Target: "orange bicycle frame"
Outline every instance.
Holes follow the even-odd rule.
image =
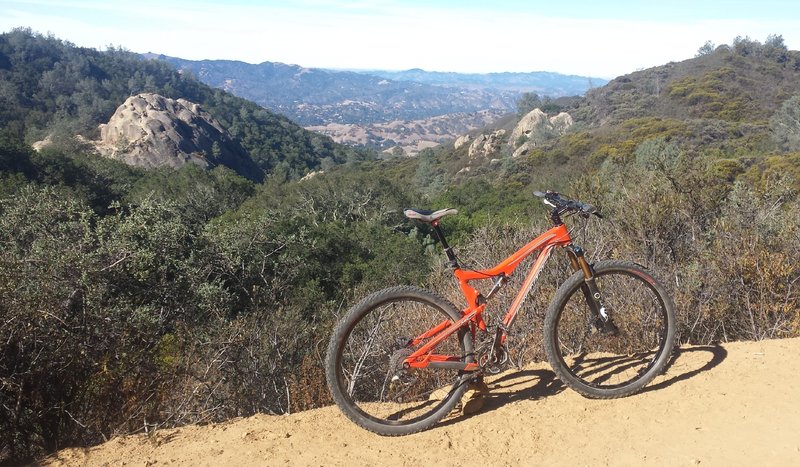
[[[431,339],[406,358],[404,362],[408,367],[417,368],[433,367],[459,369],[467,371],[479,370],[478,364],[474,362],[463,362],[463,357],[433,354],[433,350],[440,342],[469,323],[486,332],[486,325],[482,316],[486,306],[486,299],[490,297],[503,281],[510,277],[520,263],[533,253],[539,251],[538,255],[502,321],[505,328],[509,328],[547,260],[555,247],[564,247],[573,243],[567,227],[562,223],[551,228],[518,250],[493,268],[482,270],[472,270],[455,267],[454,273],[467,304],[460,319],[455,322],[446,320],[412,340],[412,345],[416,345],[425,340]],[[471,281],[497,279],[498,281],[486,297],[470,285]],[[573,269],[577,266],[573,258]]]

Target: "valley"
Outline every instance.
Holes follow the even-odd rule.
[[[555,98],[581,95],[594,86],[605,84],[608,80],[547,72],[470,74],[431,72],[418,69],[397,72],[381,71],[351,71],[318,69],[273,62],[254,64],[222,60],[195,61],[155,54],[144,54],[145,58],[164,61],[194,75],[204,83],[255,102],[272,111],[284,115],[308,129],[329,136],[338,143],[386,151],[398,146],[407,155],[415,155],[420,151],[489,125],[506,114],[516,112],[518,102],[526,92]]]
[[[422,150],[453,140],[474,130],[481,129],[491,125],[507,113],[499,110],[484,110],[475,112],[447,114],[426,119],[406,121],[400,120],[384,123],[377,123],[365,125],[332,123],[322,126],[310,126],[305,128],[330,137],[338,143],[366,147],[397,154],[402,150],[402,155],[415,156]]]

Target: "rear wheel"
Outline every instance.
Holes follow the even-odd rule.
[[[452,304],[441,296],[419,288],[403,286],[390,288],[372,294],[350,309],[333,333],[326,356],[326,374],[329,388],[336,403],[349,418],[363,428],[382,435],[404,435],[427,429],[447,415],[460,400],[472,375],[456,368],[405,368],[403,361],[431,338],[412,343],[419,336],[445,322],[455,322],[461,315]],[[456,356],[461,363],[474,361],[471,335],[465,328],[450,335],[435,347],[434,354]]]
[[[545,348],[552,367],[564,383],[586,397],[606,399],[627,396],[641,389],[666,368],[675,341],[676,329],[674,304],[662,285],[643,268],[633,263],[621,261],[603,261],[594,265],[595,279],[600,294],[603,311],[608,317],[607,321],[589,306],[590,297],[581,271],[576,272],[559,289],[547,312],[545,323]]]

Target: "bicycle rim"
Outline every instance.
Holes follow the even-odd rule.
[[[461,370],[434,368],[405,368],[403,362],[412,352],[426,343],[428,338],[412,345],[414,339],[443,322],[454,318],[443,309],[426,300],[415,297],[395,297],[370,306],[356,316],[353,324],[341,339],[336,366],[336,381],[343,400],[340,404],[348,416],[365,428],[384,434],[404,434],[426,428],[445,416],[452,408],[463,391],[466,381]],[[435,354],[464,356],[464,333],[455,332],[435,347]],[[403,427],[412,427],[406,431]]]
[[[566,382],[578,383],[578,391],[590,397],[617,397],[627,395],[641,388],[663,368],[670,348],[671,332],[671,310],[666,300],[653,285],[654,280],[642,272],[620,268],[604,271],[596,271],[595,280],[602,295],[602,302],[610,320],[610,324],[602,323],[592,312],[588,304],[582,277],[566,292],[554,327],[556,362],[566,374]]]

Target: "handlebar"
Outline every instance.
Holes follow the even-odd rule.
[[[557,220],[561,215],[566,214],[577,213],[585,218],[593,214],[602,220],[603,216],[595,206],[576,200],[568,199],[557,192],[549,191],[545,192],[535,191],[534,195],[538,197],[543,198],[543,202],[553,207],[553,211],[550,216]]]

